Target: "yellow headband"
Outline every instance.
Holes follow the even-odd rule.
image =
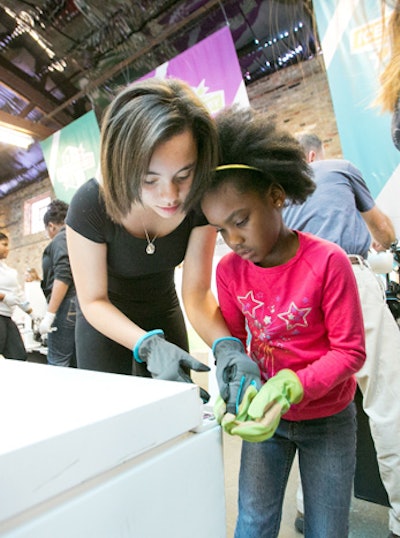
[[[260,169],[255,167],[242,164],[232,164],[228,165],[222,165],[215,168],[216,172],[220,171],[231,170],[239,169],[256,171],[262,173],[262,169],[261,171]]]

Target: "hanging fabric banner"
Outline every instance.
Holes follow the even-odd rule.
[[[90,111],[40,143],[51,181],[57,198],[69,203],[76,189],[89,179],[97,175],[99,163],[99,126],[94,111]]]
[[[213,115],[225,107],[235,103],[245,106],[250,105],[231,33],[229,27],[225,27],[216,32],[177,56],[161,65],[141,78],[159,77],[163,78],[172,77],[179,78],[186,81],[204,102]]]
[[[371,192],[383,210],[389,214],[394,221],[400,236],[400,212],[397,201],[400,195],[399,177],[400,173],[400,152],[395,148],[391,138],[391,114],[382,114],[378,108],[372,104],[378,93],[379,87],[379,75],[383,66],[381,54],[383,44],[387,47],[387,43],[382,43],[382,36],[386,35],[382,21],[381,4],[380,0],[339,0],[335,2],[328,0],[313,2],[331,94],[344,158],[350,160],[361,170]],[[386,19],[391,14],[386,7]]]

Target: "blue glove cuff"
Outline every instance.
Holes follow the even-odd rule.
[[[230,340],[238,342],[241,344],[243,343],[236,337],[228,336],[230,337],[222,337],[215,340],[212,345],[212,351],[214,354],[216,346],[222,341]]]
[[[239,388],[236,399],[235,408],[236,406],[236,414],[238,414],[240,402],[241,402],[243,390],[244,386],[245,386],[246,378],[245,376],[242,376]],[[252,380],[249,385],[254,387],[258,390],[257,384],[255,380]]]
[[[136,344],[133,350],[133,355],[135,360],[139,363],[143,363],[144,361],[140,358],[139,353],[139,349],[144,340],[151,336],[157,335],[161,335],[165,336],[163,330],[159,329],[155,329],[148,332],[139,339]]]

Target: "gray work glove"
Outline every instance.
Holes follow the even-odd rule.
[[[190,369],[200,372],[208,372],[210,368],[194,358],[185,351],[177,346],[165,340],[163,331],[158,329],[150,331],[140,339],[135,346],[133,351],[134,359],[139,363],[144,362],[153,378],[157,379],[182,382],[193,383],[189,373]],[[200,395],[204,403],[208,402],[210,396],[207,391],[200,387]]]
[[[221,398],[226,402],[226,411],[235,415],[238,413],[239,406],[244,394],[250,385],[254,386],[258,391],[261,386],[260,372],[258,366],[246,353],[243,344],[239,339],[232,337],[225,337],[217,339],[213,344],[212,349],[216,363],[216,375]]]

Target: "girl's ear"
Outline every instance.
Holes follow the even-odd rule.
[[[281,186],[277,184],[273,184],[271,187],[270,194],[273,203],[277,208],[281,208],[283,206],[285,199],[286,198],[285,193]]]

